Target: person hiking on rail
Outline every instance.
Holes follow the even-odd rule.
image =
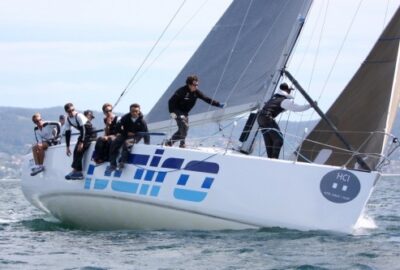
[[[35,138],[37,143],[33,145],[32,150],[33,157],[35,162],[35,166],[31,169],[31,176],[34,176],[39,173],[45,170],[44,164],[45,152],[49,146],[59,144],[60,124],[57,122],[49,122],[43,120],[40,113],[35,113],[32,117],[32,121],[36,126],[34,129]]]

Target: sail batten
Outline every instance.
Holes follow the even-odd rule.
[[[317,124],[303,143],[298,160],[304,161],[316,159],[321,151],[332,150],[331,154],[324,164],[340,166],[356,167],[356,156],[360,157],[374,170],[380,162],[387,139],[387,134],[392,128],[400,97],[400,85],[398,79],[400,75],[398,66],[399,58],[400,16],[400,9],[398,9],[367,57],[341,94],[326,114],[332,121],[340,132],[346,132],[346,138],[356,152],[350,153],[337,149],[344,147],[341,143],[333,134],[319,131],[328,129],[327,125],[322,121]]]
[[[247,104],[260,105],[264,100],[267,91],[271,89],[270,85],[276,83],[273,79],[275,74],[279,72],[282,55],[289,53],[292,48],[286,48],[291,39],[296,38],[291,35],[302,21],[298,18],[303,17],[308,13],[312,0],[293,1],[289,0],[278,1],[274,0],[255,0],[249,1],[235,0],[215,26],[182,70],[146,117],[147,122],[160,127],[160,123],[169,120],[168,105],[168,100],[179,87],[183,85],[188,75],[195,74],[200,78],[200,90],[210,97],[227,104],[226,110],[229,110],[231,114],[235,114],[234,109],[239,108],[236,114],[241,114],[242,105]],[[202,102],[198,102],[191,113],[191,123],[194,116],[218,110],[218,109]]]

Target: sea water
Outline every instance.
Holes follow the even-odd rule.
[[[392,177],[384,177],[378,184],[358,228],[353,235],[336,234],[320,231],[303,232],[278,228],[270,228],[234,231],[150,231],[142,230],[120,231],[90,231],[78,229],[61,223],[30,205],[21,193],[19,180],[0,180],[0,269],[363,269],[400,269],[400,178]]]

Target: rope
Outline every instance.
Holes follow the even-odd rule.
[[[147,72],[153,65],[161,56],[170,46],[175,40],[182,32],[187,26],[198,14],[201,10],[206,4],[209,0],[205,0],[203,3],[190,17],[172,38],[169,42],[159,53],[153,60],[140,75],[132,84],[132,86],[136,84]]]
[[[351,29],[359,11],[363,0],[360,0],[358,3],[357,8],[354,15],[353,16],[349,26],[343,39],[339,49],[336,55],[333,63],[326,79],[323,86],[319,96],[317,99],[319,101],[325,91],[326,87],[338,60]],[[314,113],[314,112],[312,112],[310,116],[310,121]]]
[[[325,25],[327,16],[328,9],[330,1],[328,0],[325,8],[325,12],[323,17],[323,21],[319,34],[318,42],[317,47],[317,51],[314,57],[311,74],[309,79],[308,84],[306,89],[310,89],[314,74],[317,60],[319,53],[321,43],[322,39],[323,30],[325,29]],[[300,117],[300,121],[299,119],[295,133],[295,134],[299,134],[300,123],[303,119],[305,112],[301,112]],[[289,120],[292,112],[289,112],[288,116],[286,120],[286,125],[284,130],[286,131],[287,129]],[[314,36],[314,31],[316,30],[316,26],[320,24],[316,23],[312,33],[312,37]],[[302,64],[304,60],[304,56],[298,69],[297,72],[299,71]],[[311,38],[306,50],[308,52],[309,47],[312,39],[313,38]],[[322,13],[321,11],[318,15],[317,21],[319,21],[320,16]],[[321,96],[321,94],[318,99],[319,102]],[[295,97],[297,93],[298,92],[295,92]],[[322,5],[321,8],[322,10]]]
[[[322,11],[321,11],[323,6],[321,4],[321,7],[318,13],[318,15],[316,21],[318,23],[315,23],[311,34],[311,38],[309,39],[301,59],[299,62],[298,66],[293,73],[294,75],[298,74],[304,63],[306,56],[308,53],[311,46],[311,41],[312,41],[316,30],[319,25],[318,21],[319,22]],[[296,53],[294,50],[293,55]],[[299,33],[302,34],[303,32]],[[315,6],[316,5],[312,6],[315,7]]]
[[[389,8],[389,0],[387,0],[386,8],[384,17],[382,29],[383,27],[383,30],[386,24],[387,17]]]
[[[130,80],[125,88],[122,92],[120,96],[115,103],[113,107],[115,108],[118,104],[122,98],[128,91],[129,87],[130,89],[131,84],[136,77],[147,60],[155,48],[158,44],[162,37],[163,37],[167,30],[174,20],[183,6],[185,4],[186,0],[183,0],[182,4],[179,7],[171,19],[166,26],[157,40],[144,59],[141,64],[136,71]]]

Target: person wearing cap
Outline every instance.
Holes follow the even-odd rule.
[[[89,110],[85,110],[83,114],[84,114],[92,126],[92,131],[90,135],[90,140],[94,141],[95,139],[96,141],[97,137],[96,129],[93,125],[92,121],[95,117],[93,113],[93,111]]]
[[[199,81],[198,77],[195,75],[189,75],[186,80],[186,85],[176,90],[173,96],[169,99],[169,103],[168,103],[170,115],[172,119],[175,119],[178,127],[178,131],[174,133],[170,139],[166,141],[166,146],[172,146],[176,141],[180,141],[179,147],[185,148],[185,139],[187,135],[189,127],[189,120],[188,115],[190,111],[194,106],[198,98],[213,106],[224,108],[225,104],[219,102],[208,97],[204,94],[198,89]]]
[[[92,111],[90,110],[85,110],[83,114],[84,114],[89,121],[93,121],[91,120],[95,118]]]
[[[257,117],[257,121],[261,130],[264,139],[267,155],[270,158],[279,158],[280,151],[283,144],[283,135],[275,119],[279,114],[286,110],[295,112],[299,112],[307,110],[312,106],[308,104],[304,105],[299,105],[293,102],[294,97],[290,95],[292,89],[294,88],[289,87],[287,83],[282,83],[279,90],[267,101]]]

